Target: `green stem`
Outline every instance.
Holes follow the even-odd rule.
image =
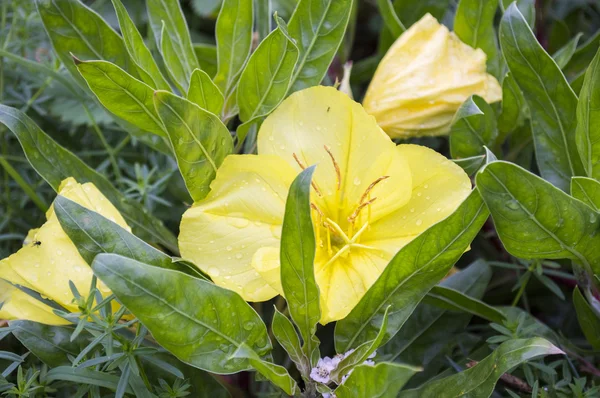
[[[528,278],[524,281],[523,281],[511,305],[513,308],[517,305],[521,298],[526,288],[530,278],[530,275],[532,271],[535,266],[535,263],[532,263],[525,274],[521,277],[524,278]]]
[[[53,78],[51,77],[47,77],[41,87],[33,94],[35,95],[31,96],[25,105],[21,110],[24,113],[26,113],[37,99],[50,84],[53,80]]]
[[[92,124],[94,130],[98,136],[108,155],[109,159],[114,171],[116,179],[119,181],[122,179],[122,175],[115,157],[113,148],[109,145],[104,135],[97,124],[93,116],[86,105],[84,103],[83,107],[86,113]]]
[[[5,157],[0,157],[0,165],[2,165],[7,174],[11,176],[15,181],[31,199],[35,203],[38,208],[44,212],[48,211],[48,206],[45,202],[35,191],[20,175],[4,158]]]

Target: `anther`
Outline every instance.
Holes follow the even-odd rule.
[[[378,178],[369,185],[366,190],[361,197],[359,201],[359,204],[362,204],[369,194],[372,189],[380,182],[390,177],[388,176],[382,176]]]
[[[298,164],[301,168],[303,170],[307,169],[306,168],[306,165],[301,161],[295,153],[292,153],[293,157]],[[311,183],[312,186],[318,195],[322,197],[323,196],[321,192],[318,188],[313,180]]]
[[[337,191],[341,189],[341,172],[338,164],[330,148],[326,145],[324,145],[324,148],[329,155],[333,163],[336,174],[337,187]]]
[[[348,222],[353,223],[363,208],[373,203],[377,198],[377,197],[374,198],[366,202],[360,204],[348,218],[347,217]]]

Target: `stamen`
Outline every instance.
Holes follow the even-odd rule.
[[[337,187],[337,191],[341,189],[341,172],[338,164],[333,155],[330,148],[326,145],[324,145],[324,148],[329,155],[333,163],[336,174]]]
[[[301,168],[303,170],[307,169],[306,168],[306,166],[304,164],[298,157],[294,152],[293,155],[293,156],[295,160]],[[315,190],[318,195],[322,197],[323,196],[321,192],[318,188],[313,180],[311,183],[312,186]]]
[[[372,189],[380,182],[390,177],[388,176],[382,176],[378,178],[375,181],[371,183],[361,197],[359,201],[359,204],[362,204],[365,199],[369,194]]]
[[[315,234],[316,232],[316,239],[317,245],[318,243],[320,247],[324,247],[323,246],[321,239],[321,231],[322,217],[323,217],[319,208],[313,203],[310,204],[311,209],[315,211],[317,213],[318,221],[316,224],[317,225],[315,229],[316,229]]]
[[[329,218],[326,219],[327,224],[331,226],[335,232],[337,232],[343,239],[345,243],[349,243],[350,241],[350,239],[348,237],[339,226],[338,224],[333,221]]]
[[[328,265],[332,263],[344,253],[348,250],[350,250],[350,245],[346,245],[335,254],[323,267],[324,268],[328,266]]]
[[[359,204],[359,205],[354,211],[348,218],[348,222],[353,223],[358,216],[361,210],[365,207],[373,203],[377,198],[377,197],[374,198],[364,203]]]
[[[331,232],[328,224],[326,223],[325,223],[327,227],[326,229],[327,233],[327,238],[328,254],[330,255],[332,254],[331,239]]]

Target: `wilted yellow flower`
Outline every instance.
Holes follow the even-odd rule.
[[[0,319],[25,319],[47,324],[64,324],[69,322],[54,314],[51,308],[6,282],[16,284],[32,290],[72,311],[78,311],[77,305],[72,302],[73,295],[69,287],[69,280],[71,280],[83,296],[87,295],[93,275],[92,271],[62,228],[52,206],[46,214],[48,220],[38,229],[31,230],[21,249],[7,258],[0,260]],[[129,229],[125,221],[117,210],[92,183],[78,184],[74,178],[67,178],[60,185],[59,194],[83,206],[100,214],[125,228]],[[110,295],[110,290],[98,280],[97,287],[104,296]]]
[[[501,100],[501,88],[496,78],[486,72],[486,54],[480,49],[475,49],[460,41],[458,37],[441,24],[430,14],[426,14],[423,18],[412,26],[396,40],[379,65],[367,91],[363,103],[365,110],[375,117],[382,129],[392,138],[401,138],[426,135],[438,135],[448,133],[453,116],[462,103],[473,94],[481,96],[489,103]]]
[[[395,145],[358,103],[331,87],[314,87],[291,94],[265,121],[258,134],[258,155],[231,155],[225,159],[211,185],[211,191],[205,199],[196,203],[183,215],[179,244],[182,256],[192,261],[211,276],[217,285],[236,291],[249,301],[265,301],[281,293],[279,257],[279,247],[286,199],[289,187],[299,172],[308,165],[318,164],[314,177],[311,195],[317,250],[315,261],[315,274],[321,293],[322,323],[340,319],[346,316],[377,278],[395,253],[424,230],[452,213],[470,192],[470,180],[460,167],[429,148],[413,145]]]

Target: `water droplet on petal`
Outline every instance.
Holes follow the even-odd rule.
[[[512,210],[517,210],[520,208],[519,203],[515,200],[511,200],[507,202],[506,203],[506,207]]]
[[[226,249],[227,251],[231,251],[233,248],[231,246],[227,246]]]
[[[357,177],[355,177],[353,182],[355,186],[359,186],[361,184],[361,180]]]
[[[237,253],[235,257],[237,258],[235,259],[240,259],[244,256],[240,253]]]
[[[422,220],[420,219],[419,218],[416,222],[416,225],[419,226],[422,224]]]
[[[218,277],[220,273],[219,269],[218,269],[215,267],[210,267],[208,270],[209,275],[211,276]]]

